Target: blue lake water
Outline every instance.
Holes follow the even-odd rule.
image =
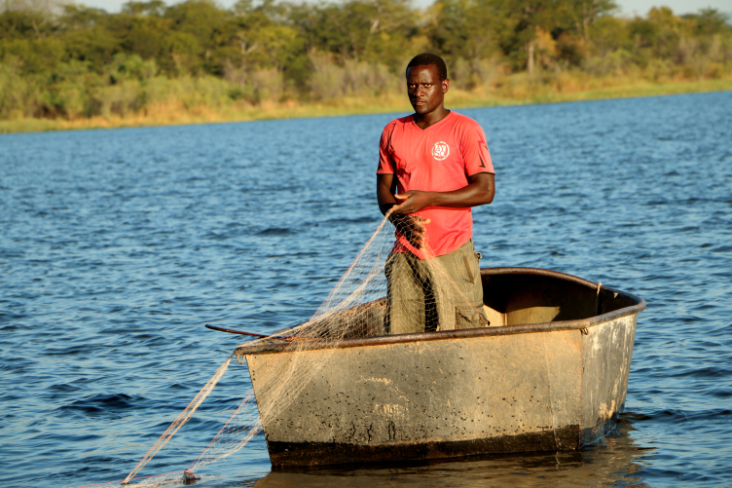
[[[205,323],[266,333],[308,319],[381,221],[374,195],[378,137],[394,114],[350,117],[171,127],[0,135],[0,462],[3,487],[75,486],[124,478],[230,353],[240,338],[204,329]],[[531,106],[459,110],[484,126],[496,169],[497,195],[492,205],[474,210],[476,248],[483,253],[482,266],[525,266],[555,269],[637,294],[649,303],[639,318],[625,413],[614,434],[583,452],[487,457],[414,465],[272,474],[262,435],[236,454],[205,469],[199,486],[497,486],[501,487],[580,486],[724,487],[732,482],[732,92],[704,94]],[[146,475],[185,469],[210,440],[250,384],[244,366],[233,365],[198,413],[141,474]]]

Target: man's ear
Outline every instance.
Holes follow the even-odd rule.
[[[446,79],[441,82],[442,86],[442,89],[443,93],[447,93],[449,89],[450,81],[449,79]]]

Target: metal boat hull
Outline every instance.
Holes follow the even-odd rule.
[[[497,327],[376,337],[344,339],[335,349],[309,348],[277,357],[278,368],[288,369],[288,354],[299,354],[298,361],[324,362],[325,366],[308,379],[307,387],[282,410],[262,418],[272,466],[305,466],[375,461],[416,460],[490,453],[566,450],[575,450],[602,437],[611,427],[624,406],[638,312],[646,305],[640,298],[604,287],[598,295],[596,284],[566,275],[540,270],[507,268],[482,271],[486,298],[498,286],[509,299],[486,301]],[[246,356],[260,412],[268,411],[270,397],[258,387],[258,379],[270,369],[276,348],[249,351],[245,346],[237,352]],[[547,316],[560,317],[564,315],[590,315],[586,318],[534,322]],[[573,289],[583,296],[575,301],[567,292]],[[506,293],[506,282],[514,282],[513,292]]]

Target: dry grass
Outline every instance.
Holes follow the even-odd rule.
[[[149,105],[143,112],[131,113],[121,116],[114,114],[69,120],[24,118],[0,121],[0,133],[171,125],[245,121],[273,119],[318,117],[374,113],[409,112],[410,108],[406,96],[394,93],[379,96],[363,97],[344,97],[327,101],[306,103],[291,101],[280,103],[266,100],[256,106],[240,101],[214,108],[206,105],[191,106],[175,100]],[[564,72],[557,72],[531,77],[522,73],[493,79],[491,86],[471,91],[452,89],[448,95],[448,105],[456,108],[562,102],[732,90],[732,78],[693,81],[677,80],[666,80],[660,83],[625,77],[600,78]]]

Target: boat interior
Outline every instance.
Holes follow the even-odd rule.
[[[512,268],[510,273],[498,269],[482,269],[483,295],[484,309],[492,326],[505,326],[585,319],[638,304],[633,298],[616,290],[600,287],[596,284],[573,276],[542,270]]]
[[[484,308],[491,327],[535,324],[586,319],[641,303],[632,296],[623,293],[574,276],[546,270],[529,268],[492,268],[481,270]],[[327,327],[319,327],[321,338],[336,335],[343,338],[371,337],[385,335],[384,318],[387,299],[383,298],[366,304],[346,310],[327,319]],[[326,331],[336,332],[331,335]]]

